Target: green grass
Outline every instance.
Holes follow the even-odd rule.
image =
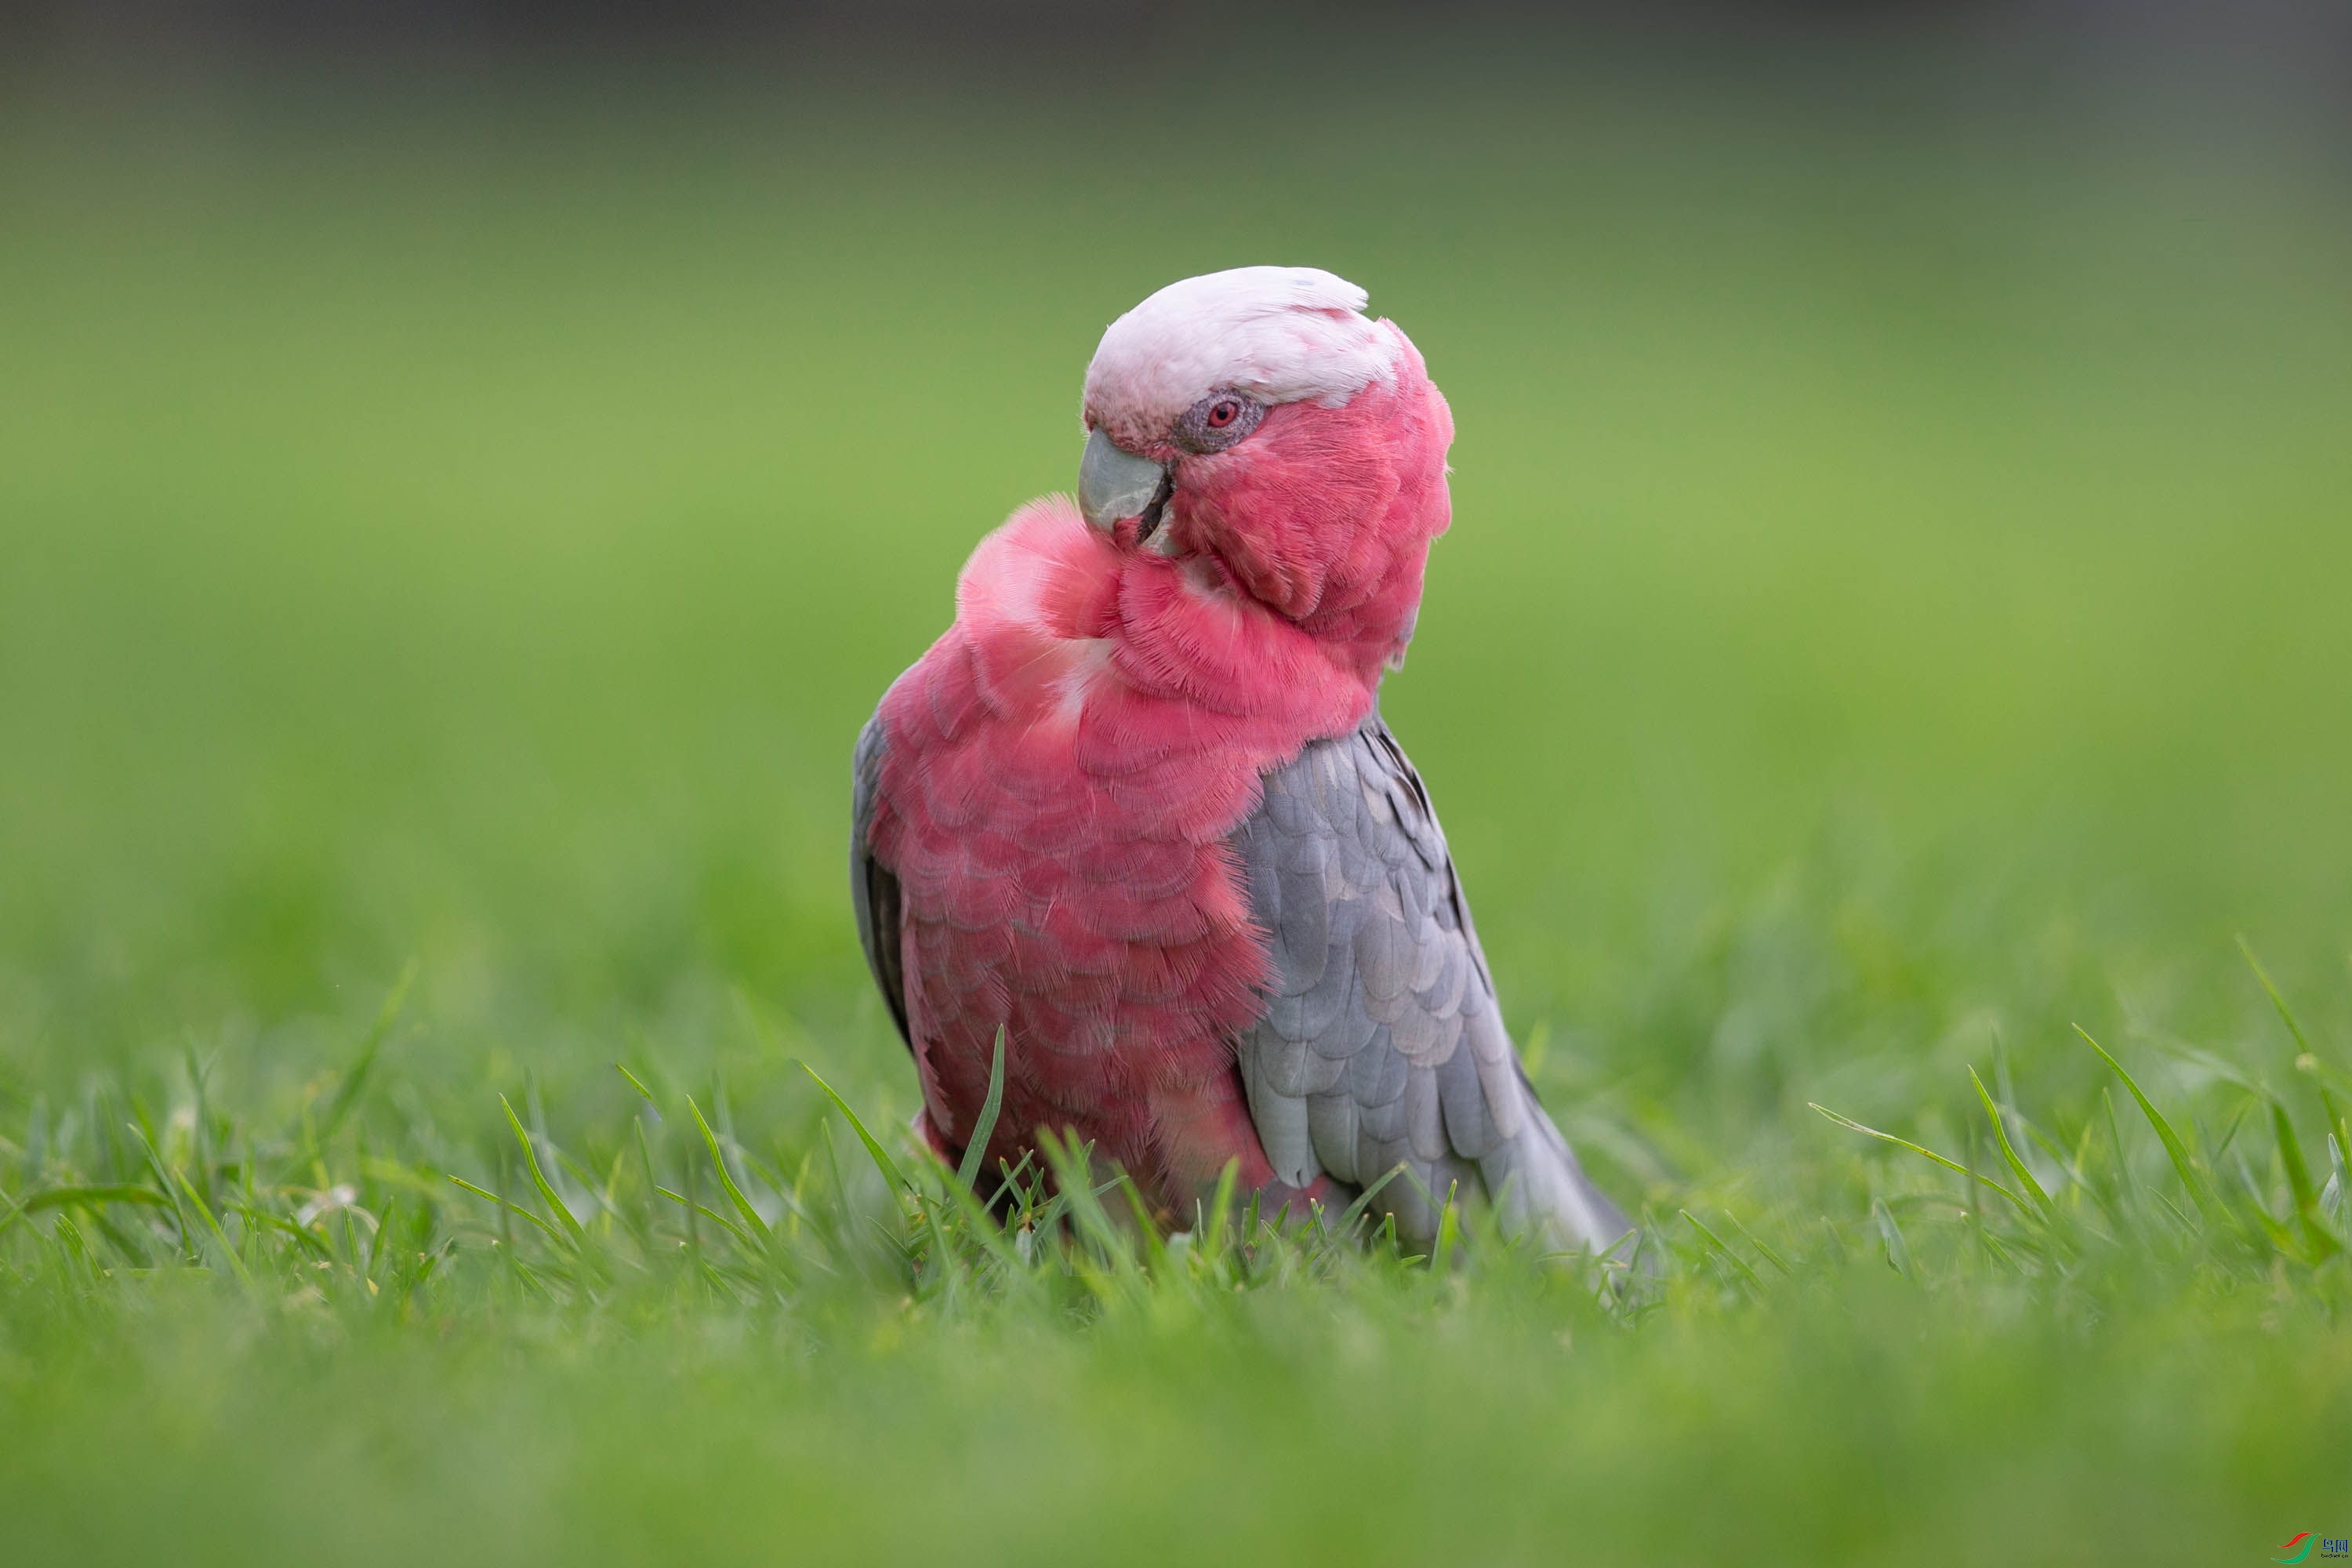
[[[931,101],[434,95],[118,118],[19,107],[0,146],[0,1503],[14,1561],[1114,1560],[2256,1562],[2299,1529],[2342,1534],[2352,1400],[2346,1107],[2352,1104],[2352,322],[2341,188],[2231,155],[2046,138],[1965,112],[1896,131],[1775,88],[1538,74],[1477,85],[1432,74],[1403,111],[1298,106],[1255,119],[1245,168],[1175,181],[1200,122],[1181,80],[1108,146],[1092,99]],[[1332,266],[1412,331],[1456,410],[1456,531],[1438,547],[1414,658],[1383,702],[1438,798],[1530,1069],[1596,1172],[1647,1220],[1646,1268],[1616,1282],[1509,1250],[1470,1213],[1442,1261],[1236,1210],[1173,1250],[1040,1194],[1026,1241],[995,1231],[908,1146],[912,1077],[854,949],[842,870],[849,742],[882,687],[940,628],[971,542],[1024,498],[1072,482],[1077,377],[1103,322],[1171,277],[1265,258]],[[878,1162],[802,1063],[865,1121]]]

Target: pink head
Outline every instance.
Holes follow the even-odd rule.
[[[1420,601],[1427,548],[1451,520],[1444,459],[1454,432],[1449,412],[1412,344],[1394,324],[1364,316],[1365,291],[1320,269],[1252,267],[1193,278],[1164,288],[1110,325],[1087,372],[1083,415],[1090,437],[1080,470],[1079,504],[1086,520],[1125,550],[1174,559],[1214,589],[1245,595],[1300,626],[1370,681],[1402,656]]]

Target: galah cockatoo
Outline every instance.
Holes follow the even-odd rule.
[[[1319,269],[1252,266],[1171,283],[1111,324],[1087,371],[1078,495],[1031,501],[980,543],[959,578],[955,623],[887,691],[855,750],[852,883],[868,962],[920,1079],[919,1131],[950,1163],[962,1160],[1004,1037],[1003,1099],[982,1169],[1018,1158],[1039,1128],[1071,1131],[1133,1178],[1162,1224],[1184,1225],[1231,1160],[1266,1213],[1344,1202],[1402,1164],[1375,1200],[1411,1238],[1427,1238],[1448,1191],[1488,1194],[1507,1225],[1558,1247],[1601,1251],[1627,1234],[1627,1221],[1586,1177],[1520,1069],[1444,839],[1420,777],[1379,715],[1376,692],[1412,634],[1430,542],[1449,526],[1450,412],[1404,332],[1364,314],[1365,291]]]

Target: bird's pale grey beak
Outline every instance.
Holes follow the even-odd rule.
[[[1158,524],[1168,497],[1164,492],[1169,480],[1166,469],[1160,464],[1120,448],[1104,430],[1097,429],[1089,437],[1081,461],[1077,491],[1079,509],[1088,525],[1107,532],[1126,518],[1144,518],[1141,534],[1147,536]]]

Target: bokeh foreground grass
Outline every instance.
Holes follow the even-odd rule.
[[[129,122],[25,108],[8,122],[0,287],[0,1508],[14,1560],[1127,1559],[2250,1561],[2299,1529],[2347,1531],[2341,1457],[2352,1441],[2345,1107],[2352,1101],[2352,734],[2345,707],[2352,355],[2343,194],[2316,177],[2134,141],[2050,142],[1958,108],[1896,127],[1785,84],[1445,76],[1432,67],[1409,116],[1308,104],[1271,114],[1246,174],[1168,184],[1135,171],[1188,154],[1185,83],[1109,153],[1077,100],[925,101],[439,97]],[[1438,797],[1532,1071],[1597,1172],[1647,1218],[1646,1268],[1616,1283],[1468,1235],[1440,1261],[1234,1213],[1170,1253],[1067,1213],[1001,1236],[904,1146],[910,1075],[860,971],[841,889],[847,742],[877,693],[945,620],[950,578],[976,534],[1026,496],[1069,483],[1076,378],[1102,322],[1170,277],[1262,258],[1330,265],[1412,331],[1456,409],[1456,531],[1439,546],[1414,658],[1384,703]],[[920,1198],[897,1192],[799,1062],[838,1088]],[[1814,1104],[1949,1158],[1958,1172],[1822,1117]]]
[[[2093,1548],[2172,1561],[2221,1557],[2281,1508],[2326,1506],[2351,1435],[2342,1101],[2325,1092],[2333,1168],[2321,1190],[2297,1154],[2286,1109],[2247,1086],[2277,1135],[2231,1126],[2213,1148],[2151,1106],[2135,1136],[2108,1110],[2071,1152],[1987,1098],[2003,1170],[1871,1181],[1866,1211],[1804,1224],[1739,1203],[1664,1215],[1630,1270],[1536,1258],[1450,1209],[1432,1258],[1410,1258],[1356,1215],[1266,1216],[1221,1194],[1171,1242],[1120,1222],[1121,1186],[1092,1187],[1065,1148],[1000,1223],[950,1173],[856,1136],[759,1155],[701,1110],[646,1092],[626,1136],[592,1130],[576,1156],[504,1106],[514,1143],[476,1212],[447,1214],[436,1173],[338,1135],[362,1090],[367,1057],[323,1106],[276,1136],[202,1102],[157,1133],[142,1104],[92,1098],[91,1169],[54,1150],[9,1215],[6,1390],[17,1435],[0,1470],[27,1561],[173,1552],[362,1562],[908,1556],[958,1541],[992,1553],[1183,1562],[1234,1553],[1544,1561],[1565,1550],[1626,1561],[1737,1549],[1778,1560],[2079,1561]],[[2276,1203],[2243,1147],[2257,1142],[2287,1198]],[[2150,1135],[2179,1164],[2148,1181]]]

